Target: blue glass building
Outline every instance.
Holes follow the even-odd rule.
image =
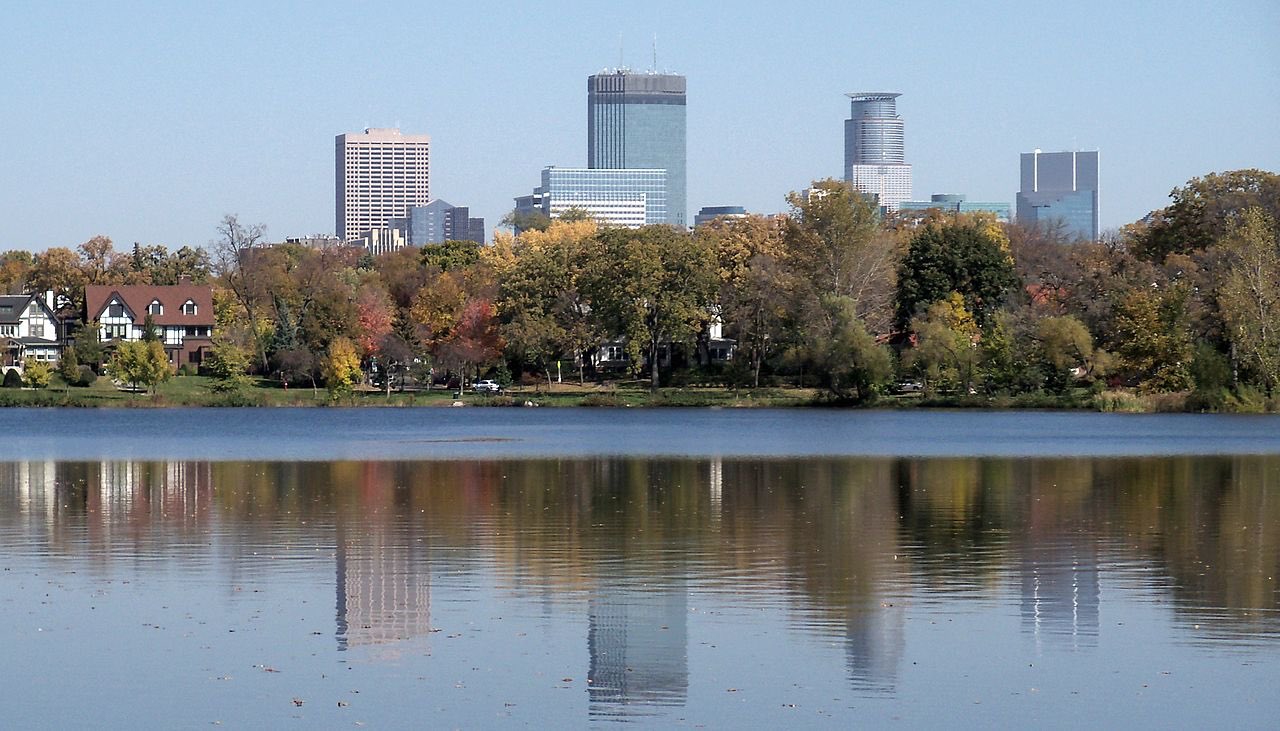
[[[455,206],[441,199],[436,199],[424,206],[413,206],[408,209],[408,244],[416,246],[442,243],[446,241],[458,241],[469,240],[481,244],[485,243],[484,218],[470,218],[468,207]]]
[[[588,169],[641,169],[666,171],[666,189],[664,199],[664,219],[656,223],[668,223],[682,228],[687,227],[686,162],[686,79],[682,75],[654,73],[634,73],[627,70],[614,70],[588,77]]]
[[[572,208],[586,212],[602,224],[633,228],[645,225],[668,223],[666,196],[668,188],[667,172],[661,169],[608,169],[566,168],[551,166],[542,170],[542,184],[530,195],[516,198],[516,213],[523,213],[538,210],[550,217],[557,217]]]
[[[1021,188],[1016,201],[1017,220],[1022,223],[1062,223],[1068,233],[1078,238],[1093,241],[1099,238],[1099,160],[1097,151],[1043,153],[1039,150],[1020,155]]]
[[[1007,222],[1011,220],[1011,204],[1003,202],[968,201],[964,194],[935,194],[930,196],[930,201],[903,201],[898,208],[900,212],[924,211],[935,209],[950,213],[972,213],[981,212],[993,214],[999,222]]]

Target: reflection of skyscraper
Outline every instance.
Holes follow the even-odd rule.
[[[876,199],[881,207],[890,212],[897,211],[899,204],[912,198],[911,165],[905,161],[905,124],[896,111],[896,100],[900,93],[869,92],[846,94],[851,100],[851,116],[845,123],[844,177],[855,189]]]
[[[682,705],[686,700],[688,685],[687,652],[687,589],[682,578],[655,584],[621,578],[611,578],[600,582],[590,602],[588,645],[590,657],[590,700],[592,716],[604,716],[642,714],[644,705]],[[642,708],[625,708],[634,705]]]
[[[1096,646],[1099,623],[1099,604],[1100,590],[1096,551],[1086,546],[1038,535],[1032,537],[1020,552],[1021,604],[1020,608],[1023,628],[1037,638],[1056,637],[1068,640],[1072,646]]]
[[[430,630],[430,575],[428,567],[409,546],[393,542],[380,532],[373,532],[351,539],[340,539],[337,544],[337,636],[340,649],[391,644],[428,636]]]
[[[891,692],[895,686],[905,644],[905,613],[902,607],[895,606],[888,602],[881,602],[882,606],[851,607],[846,619],[845,636],[846,657],[850,679],[854,688],[862,691]]]

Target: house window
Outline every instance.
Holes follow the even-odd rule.
[[[193,301],[189,300],[182,306],[182,311],[184,315],[193,316],[197,314],[197,306]]]
[[[16,325],[0,325],[0,336],[7,336],[11,337],[16,336]]]
[[[147,313],[153,315],[163,315],[163,305],[157,300],[153,300],[147,308]]]
[[[34,338],[44,338],[44,322],[31,322],[29,326],[30,332],[30,336]]]
[[[108,309],[108,316],[115,318],[124,317],[124,309],[122,304],[111,304]]]
[[[104,326],[104,337],[108,339],[122,339],[127,338],[129,325],[125,324],[108,324]]]

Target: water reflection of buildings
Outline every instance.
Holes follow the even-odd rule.
[[[339,649],[386,645],[426,638],[430,631],[430,571],[426,561],[420,559],[410,547],[378,531],[355,538],[339,538],[336,552],[337,634]]]
[[[611,578],[599,582],[589,603],[588,647],[590,656],[590,712],[592,716],[615,716],[644,715],[644,706],[663,706],[682,705],[686,699],[688,687],[687,647],[687,588],[683,578],[648,583],[641,579]]]
[[[1020,551],[1019,568],[1021,587],[1021,601],[1020,610],[1023,628],[1038,640],[1045,637],[1066,639],[1074,647],[1096,647],[1099,625],[1099,606],[1100,592],[1096,550],[1059,541],[1033,542]]]

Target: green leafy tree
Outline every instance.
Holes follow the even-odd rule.
[[[105,357],[105,353],[101,341],[101,331],[98,322],[91,322],[87,324],[82,324],[76,332],[74,350],[75,356],[80,364],[87,365],[96,369],[100,369]]]
[[[1192,179],[1169,194],[1173,202],[1164,209],[1152,213],[1149,222],[1135,225],[1128,230],[1133,239],[1132,248],[1139,257],[1160,263],[1171,254],[1188,254],[1208,248],[1224,238],[1236,224],[1238,217],[1249,208],[1260,208],[1274,220],[1280,217],[1280,174],[1256,169],[1245,169],[1211,174]]]
[[[462,270],[475,264],[480,258],[480,252],[481,244],[470,241],[450,241],[424,246],[421,251],[421,260],[424,265],[435,267],[443,272]]]
[[[77,384],[79,380],[79,372],[80,364],[76,352],[74,348],[66,348],[61,355],[58,365],[58,373],[60,377],[68,386]]]
[[[161,342],[160,329],[156,324],[152,315],[149,312],[144,319],[142,340],[146,342]]]
[[[205,366],[212,379],[211,388],[216,393],[231,393],[240,391],[249,386],[251,381],[247,374],[250,364],[250,356],[244,349],[228,341],[215,342]]]
[[[827,295],[820,301],[820,310],[806,328],[800,345],[793,353],[793,358],[798,358],[817,374],[833,396],[863,401],[874,398],[891,379],[893,372],[891,356],[886,348],[877,344],[857,314],[856,304],[851,298]]]
[[[1083,377],[1090,380],[1104,375],[1110,360],[1106,353],[1095,349],[1092,335],[1078,319],[1069,315],[1042,318],[1037,324],[1036,337],[1048,367],[1048,384],[1053,390],[1064,391],[1073,383],[1075,369],[1079,369]]]
[[[154,393],[157,385],[172,378],[172,371],[162,345],[154,341],[122,341],[116,345],[108,366],[112,377],[136,390],[140,387],[149,390]]]
[[[931,304],[927,311],[912,320],[911,329],[916,335],[916,344],[904,354],[905,363],[923,376],[927,390],[931,392],[936,389],[959,389],[966,393],[973,388],[983,352],[978,347],[980,333],[973,315],[965,308],[963,298],[957,293],[952,293],[949,297]]]
[[[659,384],[660,352],[662,346],[692,339],[708,319],[717,284],[714,252],[686,233],[667,226],[648,226],[640,229],[606,229],[598,232],[600,247],[585,277],[584,290],[588,292],[592,310],[598,317],[603,329],[625,338],[631,362],[638,365],[647,356],[651,388],[656,390]]]
[[[46,388],[51,384],[52,368],[47,362],[29,358],[25,361],[22,378],[24,384],[27,388],[40,389]]]
[[[1192,336],[1187,324],[1185,293],[1175,288],[1163,291],[1148,289],[1134,289],[1117,305],[1113,337],[1120,372],[1130,381],[1149,391],[1182,391],[1191,388],[1190,362],[1192,354]]]
[[[911,239],[908,250],[899,267],[896,302],[897,321],[900,327],[906,327],[914,316],[934,303],[948,298],[953,292],[962,295],[965,308],[982,327],[1018,282],[1004,236],[994,221],[980,217],[959,216],[941,223],[933,223],[919,230]]]

